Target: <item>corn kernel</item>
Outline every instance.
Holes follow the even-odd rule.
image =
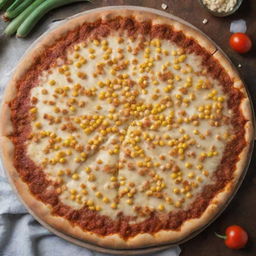
[[[163,204],[161,204],[158,206],[158,210],[163,211],[165,208]]]
[[[133,204],[133,200],[132,199],[128,199],[126,202],[128,203],[126,204],[132,205]]]
[[[110,202],[109,198],[105,197],[101,200],[105,203],[109,203]]]
[[[76,173],[72,175],[72,179],[74,180],[78,180],[80,178],[78,174]]]
[[[54,86],[56,83],[56,81],[54,80],[50,80],[49,83],[49,85]]]

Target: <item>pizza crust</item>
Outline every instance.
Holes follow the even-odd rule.
[[[218,193],[208,206],[200,218],[185,221],[178,231],[160,231],[154,234],[139,234],[134,237],[125,240],[116,234],[103,237],[83,230],[77,226],[71,225],[71,223],[63,218],[51,215],[51,208],[36,199],[30,192],[27,185],[21,180],[17,171],[13,165],[14,146],[8,137],[13,131],[11,120],[9,102],[17,96],[16,83],[30,67],[28,63],[34,64],[31,60],[35,60],[45,49],[67,33],[85,22],[94,22],[100,18],[107,20],[119,16],[131,16],[140,21],[154,20],[154,24],[167,24],[172,26],[176,30],[182,30],[186,36],[195,38],[198,43],[209,51],[221,64],[235,83],[237,88],[247,95],[244,85],[240,79],[238,74],[230,63],[223,54],[219,52],[214,44],[199,32],[187,26],[173,20],[154,14],[142,11],[122,10],[101,11],[79,16],[70,20],[37,41],[36,46],[25,55],[19,64],[5,92],[1,113],[0,136],[0,143],[2,151],[2,157],[7,174],[11,183],[22,201],[27,207],[30,213],[43,225],[57,230],[71,236],[94,243],[100,246],[112,248],[137,248],[146,247],[168,243],[179,243],[195,232],[211,222],[227,202],[235,191],[248,161],[248,152],[251,150],[254,127],[253,126],[250,102],[247,96],[243,101],[240,107],[246,119],[248,120],[245,126],[247,146],[243,150],[240,155],[240,160],[237,164],[233,180],[224,188],[222,192]]]

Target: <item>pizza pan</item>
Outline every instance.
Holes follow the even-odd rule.
[[[141,255],[151,253],[155,253],[178,245],[177,243],[174,243],[157,246],[150,247],[138,249],[113,249],[101,247],[91,243],[72,237],[53,228],[49,225],[43,221],[37,216],[33,212],[24,202],[17,192],[17,191],[7,171],[5,171],[7,177],[13,189],[16,193],[21,202],[25,205],[30,214],[43,226],[53,233],[62,238],[72,243],[85,248],[99,252],[104,253],[115,255]],[[74,16],[70,17],[63,21],[57,24],[62,25],[65,21],[73,18],[78,16],[90,13],[114,9],[115,10],[123,9],[144,11],[149,12],[156,14],[175,20],[188,26],[198,31],[209,40],[210,40],[217,50],[215,51],[219,51],[226,56],[226,58],[231,64],[236,71],[236,68],[231,62],[224,52],[206,35],[198,29],[189,23],[180,18],[165,12],[158,10],[150,8],[133,6],[113,6],[93,9],[88,11],[83,12]],[[178,243],[181,244],[191,239],[197,235],[201,232],[219,217],[220,215],[226,208],[235,195],[241,185],[244,178],[246,174],[250,161],[252,154],[254,143],[254,139],[250,143],[250,149],[247,158],[247,164],[237,184],[232,196],[230,197],[222,208],[208,223],[198,230],[194,232],[188,237]],[[50,31],[47,31],[41,36],[31,45],[27,51],[30,51],[44,35]],[[247,93],[250,100],[252,113],[253,111],[253,107],[251,99],[247,87],[246,89]],[[253,114],[253,129],[255,133],[255,127],[254,112]],[[54,28],[49,29],[53,30]]]

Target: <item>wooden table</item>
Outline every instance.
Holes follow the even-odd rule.
[[[247,85],[253,100],[256,104],[256,0],[245,0],[243,4],[237,13],[227,18],[215,18],[201,8],[197,0],[93,0],[93,3],[80,4],[66,7],[51,13],[46,17],[44,23],[39,25],[44,30],[49,22],[55,19],[67,18],[67,14],[75,14],[81,11],[93,8],[112,5],[135,5],[161,9],[161,4],[165,3],[169,6],[165,11],[180,17],[194,25],[200,29],[215,41],[226,53],[231,59],[235,65],[241,64],[240,72]],[[253,158],[248,173],[239,191],[229,206],[219,218],[203,232],[195,238],[186,243],[181,245],[182,251],[181,256],[252,256],[256,256],[256,162],[256,150],[253,151]],[[254,50],[249,53],[244,55],[240,55],[234,52],[229,48],[228,41],[231,34],[229,33],[230,21],[242,18],[247,21],[248,31],[254,41]],[[246,228],[249,234],[250,240],[249,244],[246,249],[235,251],[230,250],[225,247],[224,243],[215,236],[214,232],[224,233],[226,227],[232,224],[239,224]],[[42,30],[32,34],[30,38],[34,39],[43,32]],[[209,21],[205,26],[202,22],[205,17]]]

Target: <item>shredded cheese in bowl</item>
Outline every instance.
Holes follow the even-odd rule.
[[[238,2],[237,0],[202,0],[203,4],[209,9],[214,12],[222,13],[226,13],[230,12],[234,9]]]

